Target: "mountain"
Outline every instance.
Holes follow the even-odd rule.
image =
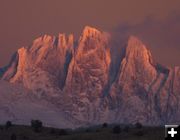
[[[172,68],[166,67],[158,63],[154,60],[150,51],[137,37],[131,36],[124,42],[124,46],[115,46],[115,48],[123,48],[121,52],[113,50],[112,36],[108,33],[86,26],[83,31],[78,41],[74,41],[73,35],[66,36],[60,33],[58,37],[46,35],[33,41],[32,45],[25,47],[19,49],[8,66],[1,71],[1,80],[5,80],[16,88],[23,87],[31,93],[22,92],[26,98],[18,102],[22,104],[23,108],[19,108],[19,106],[14,103],[14,115],[17,119],[24,118],[24,122],[13,120],[19,123],[28,122],[31,117],[23,116],[19,116],[16,112],[22,112],[30,108],[38,109],[39,114],[38,118],[35,112],[29,112],[30,116],[43,120],[47,124],[62,127],[67,123],[67,127],[74,127],[97,124],[105,122],[112,123],[133,123],[140,122],[146,125],[162,125],[170,123],[180,123],[180,68],[178,67]],[[8,98],[1,98],[7,105],[7,109],[12,107],[7,104],[12,95],[10,93],[15,91],[12,90],[7,93]],[[33,97],[36,102],[36,106],[29,98]],[[52,115],[58,123],[52,123]],[[0,94],[5,95],[6,86],[3,93]],[[43,109],[36,108],[40,105]],[[44,113],[46,113],[46,119],[44,119]],[[12,96],[16,96],[15,92]],[[23,100],[27,100],[26,104]],[[28,102],[29,106],[25,106]],[[62,125],[60,121],[63,120]],[[61,118],[60,120],[56,118]]]
[[[34,118],[42,120],[45,124],[46,126],[50,126],[67,128],[74,128],[73,122],[72,124],[73,119],[72,119],[62,111],[57,108],[51,103],[38,97],[31,93],[31,91],[24,88],[24,87],[14,84],[9,83],[5,81],[0,81],[0,92],[1,90],[0,97],[0,123],[3,124],[8,120],[10,120],[13,122],[20,124],[24,124],[29,125],[31,120]]]
[[[126,122],[130,120],[134,122],[141,120],[142,123],[146,124],[151,124],[155,125],[160,123],[161,124],[166,124],[169,122],[179,122],[177,116],[179,116],[178,107],[179,109],[179,97],[180,91],[178,86],[180,82],[179,77],[179,68],[177,67],[173,69],[164,67],[154,62],[152,56],[150,52],[141,41],[134,37],[130,37],[127,44],[126,50],[126,54],[124,58],[121,63],[120,70],[118,77],[116,81],[113,85],[111,89],[110,96],[116,103],[117,101],[117,106],[120,106],[118,111],[122,116],[122,122],[124,121]]]

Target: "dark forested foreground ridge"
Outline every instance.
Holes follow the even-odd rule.
[[[32,120],[34,121],[31,121],[31,126],[15,125],[14,125],[10,122],[8,122],[4,125],[0,125],[0,140],[163,140],[164,138],[164,128],[162,127],[148,127],[142,126],[139,122],[134,125],[110,125],[106,123],[105,123],[101,125],[92,127],[84,128],[80,128],[72,130],[70,129],[59,129],[47,127],[44,127],[41,121],[36,120]]]

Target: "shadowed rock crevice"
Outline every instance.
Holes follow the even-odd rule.
[[[109,73],[108,78],[109,76],[108,80],[108,84],[104,87],[103,92],[103,96],[107,96],[109,94],[110,90],[110,89],[112,85],[118,78],[119,73],[120,71],[121,63],[124,57],[125,57],[126,51],[126,47],[120,47],[119,51],[115,52],[117,51],[114,51],[111,47],[111,60]]]
[[[158,63],[155,65],[156,70],[161,73],[165,73],[163,74],[169,75],[170,70],[166,67]]]
[[[53,46],[56,46],[57,47],[59,43],[59,38],[57,37],[56,36]]]
[[[1,79],[2,77],[3,80],[7,80],[7,81],[11,79],[15,74],[17,71],[17,69],[19,57],[18,53],[17,52],[15,53],[14,54],[11,59],[9,64],[1,69],[0,78]]]
[[[63,90],[65,85],[68,72],[70,62],[71,62],[73,56],[72,52],[67,52],[66,54],[64,66],[63,72],[64,70],[64,78],[61,79],[63,80],[59,83],[61,84],[59,85],[61,90]]]
[[[4,68],[0,68],[0,80],[4,74],[4,73],[7,69],[7,67],[2,67]]]

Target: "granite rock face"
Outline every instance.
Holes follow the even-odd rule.
[[[46,35],[35,40],[31,46],[19,49],[6,69],[1,70],[1,79],[6,80],[11,83],[22,85],[31,91],[34,96],[38,96],[41,100],[45,100],[54,105],[60,112],[73,120],[72,124],[75,126],[78,125],[91,125],[104,122],[113,123],[133,123],[140,122],[149,125],[162,125],[170,123],[180,123],[180,67],[170,68],[166,67],[159,64],[153,60],[152,54],[142,42],[137,38],[131,35],[125,43],[124,52],[116,56],[120,60],[118,64],[112,59],[114,54],[111,48],[111,35],[105,32],[100,31],[86,25],[77,43],[72,34],[67,37],[62,33],[58,37],[54,37]]]
[[[60,91],[64,86],[69,64],[71,60],[73,53],[74,50],[73,45],[74,44],[73,35],[69,35],[67,39],[64,34],[59,34],[59,36],[58,37],[54,37],[47,35],[42,36],[44,37],[39,37],[38,39],[34,40],[33,44],[29,47],[24,47],[19,49],[16,54],[17,58],[12,63],[4,74],[3,73],[2,79],[10,81],[12,83],[18,83],[23,84],[26,88],[30,89],[39,94],[46,94],[44,93],[54,94]]]

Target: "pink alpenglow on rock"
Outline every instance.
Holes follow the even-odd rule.
[[[29,116],[37,118],[43,121],[50,126],[63,127],[75,127],[101,124],[105,122],[110,123],[133,123],[140,122],[147,125],[162,125],[170,123],[176,124],[180,124],[180,67],[170,68],[161,65],[154,60],[151,53],[141,40],[134,36],[131,36],[124,42],[125,46],[115,46],[116,48],[123,47],[124,49],[123,53],[114,52],[113,36],[108,33],[101,31],[86,25],[78,41],[74,40],[74,36],[72,34],[68,36],[59,33],[58,37],[46,35],[33,41],[32,45],[20,48],[13,57],[9,65],[0,71],[1,79],[8,81],[7,86],[11,90],[6,93],[1,85],[0,87],[3,91],[0,95],[0,107],[4,108],[0,112],[0,117],[5,116],[11,120],[18,123],[29,122]],[[13,103],[13,108],[9,103],[13,98],[17,98],[18,104]],[[25,112],[23,118],[19,116],[19,112]],[[57,118],[61,118],[61,123],[56,124]],[[32,110],[32,108],[36,111],[28,112],[26,110]],[[114,56],[120,61],[113,60]],[[3,104],[7,105],[5,109]],[[2,86],[5,83],[1,82]],[[13,91],[13,97],[11,94]],[[8,112],[4,110],[9,110]]]

